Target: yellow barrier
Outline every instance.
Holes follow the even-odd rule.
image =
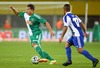
[[[61,3],[63,4],[35,4],[36,10],[34,11],[38,14],[45,15],[63,15],[63,5],[65,4]],[[69,2],[72,6],[73,11],[72,9],[72,11],[74,14],[81,15],[85,15],[85,12],[86,2],[82,1],[71,1]],[[88,4],[88,15],[100,15],[100,8],[99,10],[100,6],[100,1],[89,1]],[[9,8],[9,6],[10,4],[1,4],[1,1],[0,4],[0,14],[12,14],[12,12]],[[14,5],[19,11],[25,11],[26,9],[26,5],[28,4],[12,4],[10,5]]]

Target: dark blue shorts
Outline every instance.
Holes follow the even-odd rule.
[[[71,36],[68,40],[67,42],[71,45],[73,45],[77,48],[83,48],[84,46],[84,37],[78,36]]]

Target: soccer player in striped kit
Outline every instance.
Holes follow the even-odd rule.
[[[83,55],[87,58],[92,61],[93,65],[92,67],[96,67],[96,66],[99,61],[99,60],[95,58],[87,51],[83,49],[84,45],[84,37],[87,37],[88,36],[86,32],[86,30],[84,24],[78,16],[71,13],[70,10],[70,5],[69,4],[65,4],[63,8],[64,10],[64,14],[65,14],[63,18],[64,27],[63,32],[60,38],[59,37],[59,42],[62,42],[62,40],[68,28],[69,27],[72,33],[72,35],[68,40],[65,45],[66,53],[68,59],[64,64],[63,62],[63,66],[67,66],[72,64],[71,47],[70,49],[71,45],[74,45],[77,49],[78,53],[82,54]]]

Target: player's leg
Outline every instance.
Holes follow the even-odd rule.
[[[71,53],[70,43],[69,45],[68,41],[65,46],[66,52],[67,57],[69,62],[72,62]]]
[[[39,41],[37,41],[41,39],[41,36],[37,34],[33,34],[35,35],[30,36],[31,43],[33,48],[37,51],[41,58],[45,58],[43,52],[43,51],[40,45],[39,46]],[[47,60],[45,59],[41,60],[44,62],[47,62]]]
[[[83,55],[87,58],[91,60],[93,63],[93,67],[97,67],[96,66],[98,62],[98,60],[93,57],[89,52],[83,49],[84,45],[84,38],[82,37],[77,37],[76,36],[75,41],[74,43],[77,48],[78,52],[79,53]]]
[[[89,59],[94,62],[96,60],[88,51],[84,50],[82,49],[84,48],[78,48],[77,50],[79,51],[77,52],[83,55]]]
[[[52,60],[54,60],[47,52],[43,51],[43,54],[45,58],[51,61]],[[38,40],[38,44],[40,44],[42,40],[42,34],[40,34],[40,38]]]
[[[39,47],[41,46],[34,43],[32,45],[41,57],[42,58],[38,61],[41,62],[47,62],[47,58],[46,60],[42,49],[43,48]]]
[[[32,43],[32,47],[36,48],[35,49],[41,57],[42,58],[44,58],[43,51],[41,47],[35,43]]]
[[[50,64],[56,64],[56,60],[51,57],[47,52],[43,51],[43,54],[46,59],[50,60]],[[42,60],[41,61],[42,63]]]
[[[42,34],[38,34],[40,35],[34,35],[34,37],[32,37],[32,42],[36,44],[32,44],[41,57],[42,58],[38,61],[41,62],[47,62],[46,58],[47,59],[51,61],[53,62],[50,64],[55,64],[56,62],[49,54],[42,50],[40,43],[41,43],[42,38]]]
[[[84,48],[79,48],[77,49],[79,53],[83,55],[87,58],[91,60],[93,62],[93,66],[91,67],[96,67],[96,66],[99,61],[99,60],[93,57],[88,51],[84,50],[82,49]]]
[[[52,61],[50,60],[54,60],[47,52],[43,51],[44,57],[49,60]]]
[[[70,45],[74,44],[73,43],[72,41],[73,37],[69,38],[70,39],[66,42],[65,46],[67,58],[68,59],[64,64],[63,62],[63,66],[67,66],[71,64],[72,64],[71,51]]]
[[[51,57],[47,52],[43,51],[44,58],[48,59],[49,61],[50,59],[50,64],[56,64],[56,60]],[[39,40],[38,41],[39,45],[41,43],[42,37],[42,33],[41,36]],[[40,61],[42,61],[41,59]]]

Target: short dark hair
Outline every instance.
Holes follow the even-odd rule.
[[[29,8],[33,10],[35,9],[35,6],[32,4],[28,4],[27,7],[31,7]]]
[[[65,4],[64,7],[65,10],[70,11],[70,5],[69,4]]]

